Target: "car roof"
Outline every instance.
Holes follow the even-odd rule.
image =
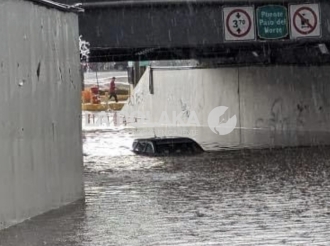
[[[145,138],[135,139],[134,142],[138,142],[149,141],[153,142],[157,144],[160,144],[165,143],[163,144],[170,143],[197,143],[192,139],[184,137],[159,137],[161,138],[155,137],[151,137],[153,138]]]

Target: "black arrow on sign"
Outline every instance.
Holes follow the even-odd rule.
[[[239,11],[236,16],[238,19],[242,16],[239,14]]]
[[[238,35],[239,34],[241,33],[241,29],[239,27],[237,30]]]

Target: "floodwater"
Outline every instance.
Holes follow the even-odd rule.
[[[111,127],[107,129],[90,129],[84,133],[85,175],[85,186],[86,196],[85,200],[35,218],[19,225],[0,232],[0,246],[42,246],[46,245],[91,246],[154,246],[167,245],[188,246],[211,245],[266,245],[330,245],[330,148],[311,148],[268,150],[251,150],[212,152],[195,157],[171,157],[161,158],[141,157],[133,155],[130,149],[133,138],[132,132],[119,127]]]

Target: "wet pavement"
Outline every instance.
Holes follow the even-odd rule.
[[[330,245],[330,148],[309,148],[270,150],[249,150],[216,152],[206,153],[196,157],[176,157],[156,158],[135,156],[129,149],[133,140],[131,132],[120,128],[85,131],[84,147],[85,157],[85,186],[86,196],[85,200],[35,218],[19,225],[0,232],[0,246],[37,246],[41,245],[104,246],[146,246],[171,245],[186,246],[211,245]]]

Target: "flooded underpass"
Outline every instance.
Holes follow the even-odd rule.
[[[85,174],[85,200],[35,218],[0,232],[0,246],[36,246],[43,245],[94,246],[178,245],[182,246],[215,245],[329,245],[330,237],[330,184],[329,180],[330,170],[330,152],[328,147],[323,147],[270,150],[249,150],[212,152],[193,157],[173,157],[157,158],[136,156],[129,150],[133,139],[129,130],[117,129],[90,131],[84,132]]]

